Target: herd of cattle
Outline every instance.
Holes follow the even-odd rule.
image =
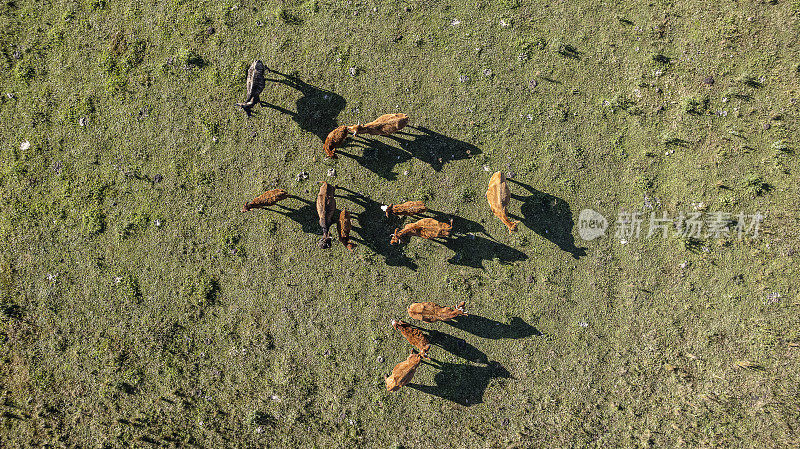
[[[326,157],[336,158],[335,148],[342,147],[350,135],[366,134],[378,136],[385,136],[401,130],[408,124],[408,116],[402,113],[384,114],[370,123],[339,126],[328,134],[323,146]],[[405,361],[398,363],[386,379],[387,390],[396,391],[411,381],[422,358],[426,358],[430,345],[427,336],[418,328],[402,321],[392,320],[392,324],[419,352],[412,352]],[[452,218],[448,224],[432,218],[424,218],[400,228],[396,228],[390,237],[390,245],[403,243],[413,236],[429,239],[449,237],[452,231]],[[316,205],[322,237],[317,245],[321,248],[331,248],[330,228],[337,217],[335,194],[336,186],[322,181],[316,201]],[[510,199],[510,192],[504,173],[498,171],[490,178],[486,194],[487,200],[492,211],[513,233],[519,223],[509,220],[506,209]],[[432,302],[412,303],[407,310],[411,318],[429,323],[448,320],[467,315],[463,301],[454,308],[442,307]],[[264,64],[259,60],[255,60],[248,69],[246,102],[237,104],[249,115],[251,107],[260,102],[259,96],[264,87]],[[268,208],[289,197],[285,189],[274,189],[260,195],[244,205],[241,212],[259,208]],[[382,206],[387,218],[394,216],[412,216],[428,211],[423,201],[408,201],[401,204],[393,204]],[[351,221],[349,211],[342,209],[338,215],[338,238],[344,246],[352,250],[355,245],[350,241]]]

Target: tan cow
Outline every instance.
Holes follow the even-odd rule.
[[[414,319],[429,323],[440,321],[447,321],[460,316],[464,316],[468,315],[465,311],[465,302],[461,301],[455,308],[446,307],[442,307],[437,304],[432,302],[412,303],[407,310],[410,317]]]
[[[396,391],[408,384],[412,380],[417,368],[421,362],[421,358],[420,355],[412,352],[405,361],[398,363],[393,369],[391,375],[386,378],[386,386],[388,391]]]
[[[506,208],[510,199],[510,192],[505,176],[500,170],[491,177],[486,194],[488,202],[493,212],[508,228],[510,233],[515,231],[519,222],[512,222],[507,215]]]
[[[390,242],[391,245],[401,243],[403,238],[412,236],[416,236],[427,239],[450,236],[452,229],[452,218],[449,224],[440,222],[432,218],[425,218],[416,222],[405,225],[402,230],[398,229],[391,235]]]
[[[260,195],[251,201],[245,204],[242,209],[243,213],[255,208],[264,208],[269,207],[288,197],[288,193],[282,189],[275,189],[266,192]]]
[[[349,238],[350,232],[352,228],[350,214],[347,210],[342,210],[339,216],[338,226],[339,238],[340,242],[351,251],[354,248],[355,244],[350,242]]]
[[[428,210],[424,202],[420,201],[408,201],[398,205],[392,204],[381,206],[381,208],[385,213],[387,218],[393,215],[396,216],[407,216],[419,214]]]
[[[331,245],[331,240],[329,232],[329,228],[333,224],[333,220],[336,210],[336,203],[334,195],[336,187],[325,182],[322,182],[320,188],[317,198],[316,205],[319,218],[319,223],[322,229],[323,234],[321,239],[317,245],[321,248],[329,248]]]
[[[406,126],[408,122],[408,115],[401,113],[396,113],[394,114],[385,114],[373,121],[366,124],[359,124],[349,127],[349,131],[356,135],[364,133],[372,135],[378,135],[385,136],[397,132]]]

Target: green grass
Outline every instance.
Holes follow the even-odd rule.
[[[798,315],[798,109],[800,105],[800,19],[796,2],[712,4],[692,1],[600,5],[596,2],[501,2],[185,1],[149,2],[15,0],[0,5],[0,447],[444,447],[797,447],[800,322]],[[613,226],[618,211],[688,213],[702,201],[706,210],[765,214],[759,237],[615,239]],[[389,323],[418,300],[453,305],[462,299],[478,318],[468,323],[422,325],[440,341],[408,387],[389,395],[382,379],[411,349]],[[379,205],[423,198],[432,210],[455,217],[456,236],[448,242],[414,240],[402,248],[387,245],[396,223],[383,220]],[[368,121],[391,111],[411,116],[410,135],[352,143],[336,161],[323,160],[322,139],[336,125]],[[322,179],[339,185],[338,205],[354,214],[355,251],[316,248],[320,233],[313,202]],[[483,199],[488,178],[496,170],[514,172],[510,213],[523,223],[511,236]],[[244,99],[246,69],[255,57],[287,77],[273,74],[260,99],[276,107],[256,106],[250,119],[234,104]],[[574,225],[584,207],[603,213],[611,224],[604,238],[583,242]],[[239,213],[243,203],[277,186],[295,196],[273,210]]]

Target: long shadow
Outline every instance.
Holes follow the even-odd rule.
[[[504,323],[476,315],[472,314],[454,319],[445,322],[456,328],[480,337],[490,339],[519,339],[531,336],[539,336],[543,335],[539,330],[527,323],[519,317],[513,317],[509,323]]]
[[[349,141],[345,148],[362,148],[362,155],[347,152],[340,148],[336,150],[337,154],[354,159],[358,163],[363,167],[371,171],[377,175],[387,180],[396,180],[397,174],[393,172],[395,165],[409,160],[411,156],[400,149],[376,140],[364,139],[357,137]]]
[[[526,254],[514,248],[496,241],[477,235],[460,235],[456,234],[450,238],[440,242],[443,245],[455,253],[448,261],[448,263],[476,268],[483,268],[483,261],[497,259],[504,264],[525,260],[529,257]],[[454,231],[456,229],[454,219]]]
[[[422,392],[446,399],[464,406],[469,406],[482,403],[484,393],[490,382],[496,378],[512,378],[511,374],[498,362],[490,361],[484,366],[480,366],[442,362],[432,359],[432,362],[422,362],[441,370],[434,377],[435,385],[431,386],[411,383],[406,386]]]
[[[303,232],[312,234],[321,235],[322,231],[319,226],[319,220],[316,208],[316,203],[293,195],[288,196],[305,204],[298,208],[291,208],[279,203],[279,204],[265,210],[277,213],[285,216],[291,219],[301,225]]]
[[[416,271],[418,266],[398,248],[389,244],[390,234],[394,229],[387,224],[384,213],[380,208],[381,204],[361,194],[340,186],[337,190],[336,197],[347,199],[363,209],[362,211],[350,211],[351,215],[359,226],[353,226],[353,230],[358,232],[358,237],[351,235],[352,240],[369,248],[384,257],[386,264],[390,266],[404,266]],[[339,192],[347,192],[343,195]]]
[[[531,186],[509,178],[508,181],[522,187],[530,192],[529,196],[524,196],[512,193],[512,198],[522,201],[521,211],[524,217],[510,216],[514,219],[522,221],[525,226],[531,229],[544,238],[557,245],[560,249],[569,253],[576,259],[586,255],[585,248],[576,246],[574,237],[572,233],[574,226],[573,214],[569,205],[566,201],[554,196],[537,190]]]
[[[462,160],[482,153],[479,148],[466,142],[449,137],[424,127],[409,126],[406,128],[415,130],[415,133],[400,133],[386,136],[398,143],[402,149],[418,159],[431,165],[437,171],[441,171],[445,163],[451,160]]]
[[[430,344],[441,347],[444,350],[451,353],[456,356],[472,362],[488,364],[488,359],[487,355],[474,346],[468,343],[463,339],[439,331],[426,329],[430,337]]]
[[[280,76],[280,78],[268,78],[267,81],[283,84],[298,90],[302,95],[296,102],[296,111],[292,111],[285,108],[262,101],[262,105],[272,108],[290,116],[303,130],[311,132],[324,141],[330,131],[339,126],[336,118],[346,105],[345,99],[334,92],[318,88],[303,81],[295,74],[286,74],[267,68],[267,72]]]

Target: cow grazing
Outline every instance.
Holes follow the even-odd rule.
[[[351,223],[350,213],[346,210],[342,210],[339,216],[338,226],[339,238],[340,242],[346,247],[351,250],[354,248],[355,244],[349,241],[349,237],[352,226]]]
[[[401,113],[396,113],[394,114],[386,114],[373,121],[366,124],[359,124],[349,127],[349,131],[353,133],[354,136],[360,134],[380,135],[385,136],[397,132],[406,126],[408,122],[408,115]]]
[[[288,197],[288,193],[282,189],[276,189],[265,192],[251,201],[245,204],[242,209],[242,212],[246,212],[252,209],[269,207],[274,205],[278,202]]]
[[[407,309],[409,316],[414,319],[429,323],[440,321],[447,321],[460,316],[464,316],[468,315],[465,311],[465,302],[461,301],[455,308],[446,307],[442,307],[433,302],[413,303]]]
[[[510,199],[510,191],[506,181],[505,175],[500,171],[494,173],[489,182],[486,194],[488,202],[493,212],[508,228],[510,233],[516,230],[519,222],[514,222],[509,219],[507,215],[506,208]]]
[[[331,239],[329,229],[332,224],[336,210],[336,203],[334,195],[336,187],[325,182],[322,182],[320,188],[317,198],[316,205],[319,218],[319,223],[322,229],[322,238],[317,245],[321,248],[329,248],[331,245]]]
[[[391,322],[393,327],[399,331],[409,342],[413,346],[419,351],[421,357],[428,359],[427,353],[430,348],[430,343],[428,337],[420,330],[402,321],[392,320]]]
[[[440,222],[432,218],[425,218],[416,222],[405,225],[402,230],[398,229],[391,235],[390,244],[394,245],[402,242],[405,237],[416,236],[427,239],[450,236],[452,229],[452,218],[449,224]]]
[[[339,126],[329,133],[323,145],[323,149],[327,158],[336,158],[335,149],[343,146],[348,136],[348,126]]]
[[[398,205],[393,204],[381,206],[381,209],[385,212],[387,219],[391,216],[407,216],[419,214],[428,210],[424,202],[420,201],[408,201]]]
[[[386,378],[386,386],[388,391],[396,391],[408,384],[412,380],[417,368],[421,362],[421,358],[420,355],[412,352],[405,361],[398,363],[393,369],[391,375]]]
[[[250,117],[252,107],[256,104],[260,102],[260,96],[265,86],[265,80],[264,76],[265,68],[263,62],[259,60],[255,60],[249,67],[247,72],[246,99],[245,103],[237,103],[246,113]]]

